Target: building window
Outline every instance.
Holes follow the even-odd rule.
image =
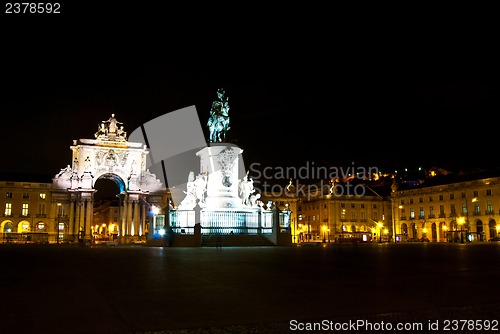
[[[366,212],[362,211],[361,213],[360,211],[360,217],[362,220],[366,220]]]
[[[440,216],[444,215],[445,214],[444,209],[444,205],[440,205],[439,208],[440,212]]]
[[[461,193],[461,198],[466,198],[466,193],[464,192]]]
[[[401,199],[400,205],[404,205],[405,204],[404,199]]]
[[[351,211],[351,219],[356,219],[356,212],[355,211]]]
[[[13,198],[12,192],[8,192],[7,191],[6,196],[5,198],[9,199]]]
[[[444,200],[444,196],[442,195],[443,194],[439,195],[439,201],[443,201]]]
[[[420,207],[419,209],[420,211],[419,217],[422,218],[426,217],[425,216],[424,209],[424,207]]]
[[[486,191],[486,195],[489,196],[493,195],[492,194],[492,190],[491,189],[487,189]]]
[[[409,204],[413,204],[413,199],[412,197],[409,201]]]
[[[474,208],[473,210],[474,214],[480,214],[480,207],[478,203],[474,203]]]
[[[377,204],[375,202],[373,205],[374,210],[375,209],[377,208]]]
[[[433,202],[433,197],[431,196],[429,196],[429,202]]]
[[[64,211],[62,203],[57,203],[58,211],[58,216],[64,216]]]
[[[429,208],[429,213],[431,217],[434,217],[434,208],[435,207],[431,206]]]
[[[23,197],[21,198],[25,199],[29,199],[30,198],[29,193],[23,193]]]
[[[474,191],[473,192],[473,197],[478,197],[478,191],[476,190]]]
[[[351,203],[351,208],[355,208],[355,203]]]
[[[467,204],[468,203],[464,202],[462,204],[462,214],[464,214],[464,215],[468,213],[467,210],[468,212],[467,208]]]
[[[45,200],[46,198],[46,194],[44,193],[40,193],[40,199]]]
[[[378,212],[373,212],[372,214],[372,218],[374,221],[378,221]]]
[[[454,193],[452,193],[449,195],[450,199],[450,200],[454,200],[455,196],[454,198]]]
[[[39,229],[40,231],[45,229],[45,224],[43,222],[39,222],[36,226],[38,231]]]
[[[457,215],[456,214],[456,209],[455,204],[451,204],[450,207],[450,211],[453,216]]]
[[[5,216],[11,216],[12,214],[12,203],[6,203],[5,208]]]
[[[419,203],[423,203],[424,201],[422,197],[419,198]]]
[[[414,208],[410,208],[410,218],[413,219],[415,218],[415,215]]]
[[[21,215],[24,216],[28,216],[29,214],[29,204],[27,203],[23,203],[22,206],[22,211]]]
[[[493,213],[492,201],[490,200],[488,200],[487,203],[487,212],[489,213]]]
[[[345,203],[340,203],[340,206],[343,208],[345,208]]]
[[[363,203],[361,203],[360,206],[361,208],[365,208],[365,204]]]
[[[46,213],[45,210],[45,204],[39,204],[39,213],[40,215],[44,215]]]

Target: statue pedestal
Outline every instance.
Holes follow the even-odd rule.
[[[241,200],[238,196],[239,164],[240,157],[243,150],[237,146],[227,143],[211,143],[210,146],[204,148],[195,154],[200,157],[200,173],[208,175],[207,184],[207,196],[205,200],[205,210],[220,209],[238,209],[242,208],[242,204]]]

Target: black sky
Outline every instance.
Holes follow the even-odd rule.
[[[276,166],[303,166],[307,161],[330,166],[352,165],[391,168],[435,165],[450,168],[489,167],[498,164],[496,115],[499,107],[498,61],[491,52],[494,48],[486,34],[475,35],[470,28],[412,29],[402,31],[386,23],[361,29],[327,22],[306,25],[292,18],[280,21],[265,20],[259,24],[252,20],[229,19],[223,24],[206,19],[199,25],[178,25],[183,19],[177,16],[174,23],[147,25],[147,15],[157,18],[151,11],[133,16],[113,16],[109,10],[93,14],[89,11],[69,12],[57,20],[32,22],[25,18],[16,20],[3,30],[0,106],[4,144],[0,174],[12,173],[54,175],[71,161],[70,145],[73,139],[92,138],[98,124],[114,113],[129,133],[142,124],[158,116],[194,104],[204,128],[218,88],[224,88],[229,99],[232,126],[228,136],[244,149],[245,162]]]

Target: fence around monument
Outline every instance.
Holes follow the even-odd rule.
[[[267,210],[260,211],[200,211],[200,218],[201,234],[271,234],[273,231],[273,218],[274,212]],[[193,210],[174,210],[170,212],[170,225],[174,233],[179,234],[194,234],[196,219],[196,212]],[[279,212],[279,227],[284,229],[289,228],[289,214],[285,212]]]

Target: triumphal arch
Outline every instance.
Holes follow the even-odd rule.
[[[142,143],[127,141],[127,135],[122,124],[113,113],[109,119],[100,123],[93,139],[76,139],[70,147],[72,151],[72,161],[53,178],[53,202],[56,207],[59,232],[63,234],[57,239],[72,242],[91,242],[96,228],[94,220],[94,202],[96,190],[95,185],[98,180],[103,179],[111,180],[118,186],[119,190],[117,197],[119,204],[116,208],[117,214],[103,223],[109,234],[113,234],[118,242],[123,244],[146,241],[148,230],[149,216],[154,208],[163,208],[167,199],[167,191],[165,185],[153,174],[146,167],[146,158],[149,152],[146,146]]]

